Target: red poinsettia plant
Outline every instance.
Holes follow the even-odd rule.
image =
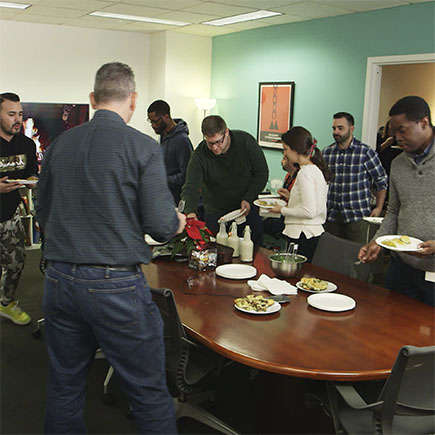
[[[182,233],[176,236],[169,242],[171,247],[172,257],[180,253],[185,253],[189,256],[193,249],[203,250],[209,242],[212,235],[211,231],[207,228],[205,222],[196,219],[191,217],[186,219],[186,226]]]

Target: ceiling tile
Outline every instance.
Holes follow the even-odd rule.
[[[274,25],[296,22],[305,21],[311,19],[305,17],[289,15],[290,14],[285,14],[281,15],[267,18],[265,20],[271,24],[276,24]]]
[[[400,0],[351,0],[353,1],[345,0],[324,0],[323,3],[332,6],[345,9],[361,12],[362,11],[385,8],[404,5],[409,4],[409,2]]]
[[[167,9],[148,7],[118,3],[112,5],[100,10],[100,11],[120,14],[133,15],[145,17],[151,17],[155,18],[164,13],[166,13],[169,11]]]
[[[332,16],[346,14],[350,12],[347,8],[347,10],[335,7],[322,3],[318,3],[307,1],[287,6],[274,8],[275,11],[281,12],[292,15],[297,16],[308,18],[316,18]]]
[[[215,15],[221,17],[225,17],[237,15],[252,12],[257,10],[257,8],[242,7],[223,4],[219,3],[209,2],[205,2],[200,5],[184,9],[187,11],[199,13],[210,14]]]
[[[51,17],[72,18],[76,18],[84,15],[86,13],[79,10],[69,9],[57,7],[52,7],[36,5],[33,5],[22,12],[25,14]]]
[[[11,10],[12,9],[0,8],[0,19],[8,20],[11,19],[13,20],[13,17],[17,14],[16,12]]]
[[[146,6],[151,7],[163,7],[168,9],[177,10],[199,5],[205,1],[203,0],[163,0],[165,1],[157,0],[120,0],[119,3],[126,3],[134,5]]]
[[[50,16],[44,16],[28,14],[18,14],[14,16],[13,21],[27,22],[45,24],[62,24],[65,20],[66,19],[62,17]]]
[[[116,29],[121,26],[125,25],[125,24],[131,22],[126,20],[106,18],[104,19],[96,17],[86,15],[77,19],[67,20],[64,24],[69,26],[84,27],[88,28],[105,29]]]
[[[238,6],[242,6],[264,10],[270,10],[270,8],[289,5],[295,3],[301,2],[301,0],[248,0],[250,1],[242,0],[216,0],[220,3],[233,5]]]
[[[182,27],[177,28],[172,30],[179,33],[183,33],[194,34],[204,36],[216,36],[231,33],[235,30],[223,27],[212,26],[197,24],[193,24],[193,25]]]
[[[169,30],[173,30],[175,26],[151,23],[139,22],[131,22],[117,28],[117,30],[134,32],[151,33],[159,31]]]
[[[114,3],[114,1],[94,0],[73,0],[75,1],[67,0],[40,0],[38,5],[43,6],[58,7],[72,9],[77,9],[92,12],[108,6]],[[29,3],[35,4],[35,0],[29,0]]]
[[[172,11],[161,16],[161,18],[171,20],[186,22],[196,24],[206,21],[215,19],[220,17],[212,15],[203,14],[199,14],[191,12],[181,11]]]

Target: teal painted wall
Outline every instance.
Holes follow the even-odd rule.
[[[223,116],[229,127],[248,131],[256,137],[258,96],[258,83],[272,81],[295,81],[295,99],[293,125],[303,125],[318,139],[320,149],[332,143],[331,127],[333,112],[348,111],[355,116],[355,136],[360,138],[362,122],[367,62],[367,57],[428,53],[435,52],[434,31],[435,1],[406,6],[263,28],[226,35],[213,38],[212,67],[212,96],[217,99],[217,105],[213,112]],[[270,171],[270,178],[284,178],[280,164],[281,154],[280,150],[264,149]]]

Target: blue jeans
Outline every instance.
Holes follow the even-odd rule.
[[[60,262],[52,262],[46,272],[43,303],[46,325],[46,339],[49,358],[46,411],[44,432],[51,434],[82,434],[86,432],[83,415],[85,383],[89,368],[98,347],[102,349],[108,361],[122,380],[136,422],[141,433],[168,434],[176,433],[176,426],[173,402],[166,386],[163,326],[160,314],[152,299],[146,279],[140,270],[127,272],[93,268]]]
[[[401,293],[405,295],[419,300],[431,306],[435,306],[435,282],[425,281],[425,272],[415,268],[403,262],[394,252],[391,256],[391,261],[387,272],[386,283],[386,288]]]

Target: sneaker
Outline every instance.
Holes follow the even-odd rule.
[[[0,317],[4,317],[9,319],[16,324],[21,325],[27,325],[31,320],[30,316],[19,308],[18,301],[13,301],[6,306],[0,303]]]

